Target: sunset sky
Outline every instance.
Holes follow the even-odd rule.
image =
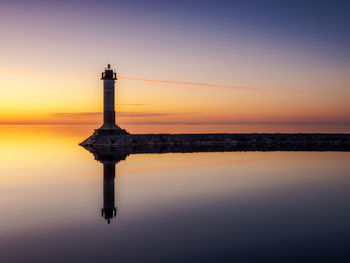
[[[344,1],[139,1],[34,1],[0,0],[0,124],[99,124],[102,120],[102,82],[99,77],[105,66],[109,63],[116,69],[119,79],[116,84],[117,122],[130,131],[143,131],[152,126],[149,131],[164,131],[167,125],[175,125],[188,131],[194,130],[200,127],[215,126],[217,132],[234,131],[232,125],[250,124],[255,125],[313,125],[312,131],[317,131],[317,125],[326,125],[328,129],[322,131],[337,131],[350,132],[350,1]]]

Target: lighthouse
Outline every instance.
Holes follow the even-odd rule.
[[[108,64],[104,71],[101,75],[101,80],[103,80],[103,125],[97,130],[99,134],[127,134],[126,130],[122,129],[116,124],[115,115],[115,81],[117,80],[117,76],[116,72],[112,69],[110,64]]]

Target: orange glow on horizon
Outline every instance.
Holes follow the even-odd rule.
[[[307,94],[283,92],[272,92],[266,88],[250,88],[191,82],[161,80],[140,78],[120,77],[116,90],[116,116],[117,122],[132,131],[153,132],[165,132],[170,125],[178,127],[169,131],[180,131],[193,132],[200,131],[213,125],[208,131],[225,132],[235,132],[234,126],[241,125],[274,125],[281,128],[281,125],[300,124],[348,125],[350,121],[350,115],[347,96],[335,94]],[[90,124],[98,126],[102,121],[102,85],[97,74],[74,73],[30,72],[19,70],[4,70],[0,71],[0,86],[5,87],[1,91],[0,116],[0,124]],[[94,78],[79,78],[79,76],[90,76]]]

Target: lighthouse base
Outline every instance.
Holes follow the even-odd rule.
[[[104,123],[100,128],[95,130],[94,135],[124,135],[129,134],[126,130],[121,128],[115,124],[108,124]]]

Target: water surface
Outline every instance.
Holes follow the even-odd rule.
[[[93,127],[81,125],[75,126],[21,126],[0,126],[0,242],[1,262],[100,262],[104,261],[135,262],[275,262],[349,262],[350,236],[350,172],[350,152],[254,152],[137,154],[129,156],[115,165],[115,179],[111,174],[113,169],[94,159],[93,155],[77,145],[92,132]],[[108,219],[100,210],[114,202],[117,216]],[[115,192],[114,200],[109,199],[113,184]]]

